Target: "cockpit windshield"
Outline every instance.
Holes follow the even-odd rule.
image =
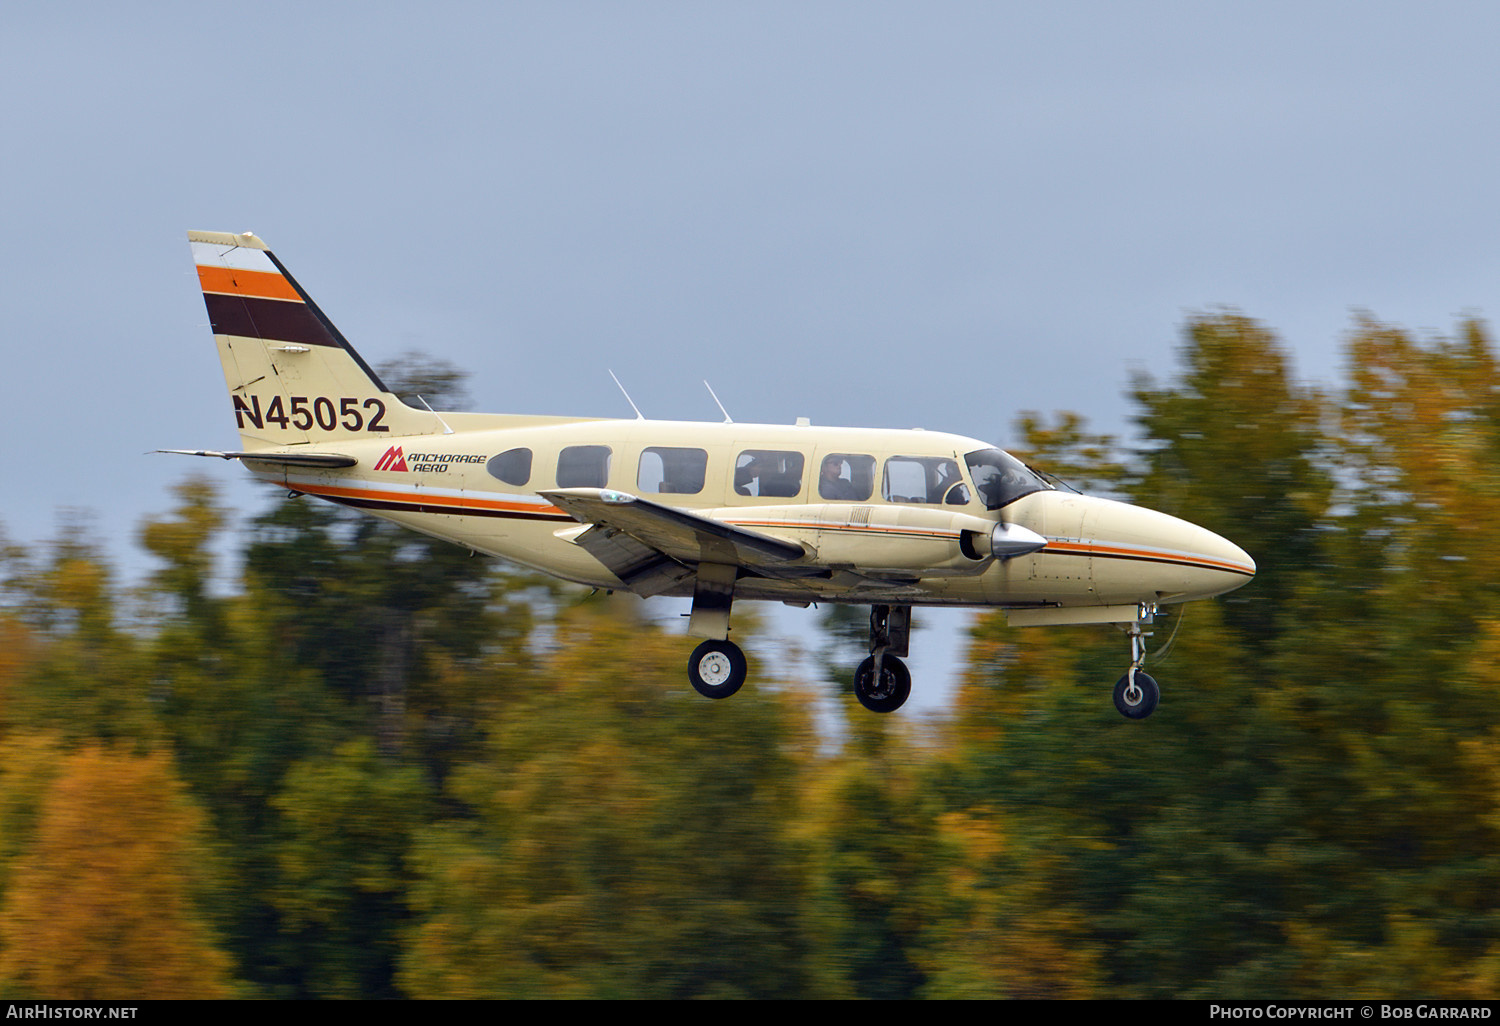
[[[1043,490],[1051,490],[1053,486],[1012,456],[998,449],[991,448],[968,453],[965,458],[978,496],[988,510],[996,510],[1028,494]]]

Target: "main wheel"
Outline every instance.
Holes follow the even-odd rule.
[[[1129,672],[1118,681],[1114,689],[1114,704],[1120,713],[1129,719],[1144,719],[1154,712],[1159,702],[1160,694],[1157,682],[1143,671],[1137,669]]]
[[[880,713],[888,713],[899,709],[910,695],[911,685],[910,671],[900,659],[887,654],[882,661],[882,668],[879,682],[874,681],[874,656],[865,659],[856,670],[854,681],[854,689],[857,699],[866,709]]]
[[[747,665],[743,651],[731,641],[710,640],[702,643],[695,649],[688,663],[688,677],[694,688],[703,696],[714,699],[729,698],[740,689],[746,679]]]

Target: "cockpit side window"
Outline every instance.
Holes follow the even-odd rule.
[[[800,493],[804,462],[803,454],[795,451],[745,450],[737,457],[734,474],[734,490],[739,495],[765,497],[794,497]]]
[[[896,456],[886,460],[881,493],[887,502],[964,505],[969,501],[968,490],[956,461],[939,457]]]
[[[605,487],[608,479],[611,450],[609,446],[583,445],[566,447],[560,452],[557,468],[557,486],[562,487]]]
[[[825,455],[821,461],[818,490],[821,499],[835,501],[868,501],[873,491],[873,484],[875,460],[873,456],[859,454],[831,453]]]
[[[699,448],[651,447],[643,451],[639,462],[637,484],[640,491],[648,493],[698,494],[704,487],[708,452]]]
[[[1028,494],[1044,490],[1051,490],[1052,486],[1014,457],[998,449],[985,449],[969,453],[965,458],[980,500],[988,510],[996,510]]]

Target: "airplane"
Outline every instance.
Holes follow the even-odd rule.
[[[1130,664],[1114,688],[1115,707],[1130,720],[1147,718],[1159,705],[1160,685],[1144,671],[1147,631],[1162,606],[1215,596],[1247,584],[1257,567],[1240,547],[1204,528],[1159,512],[1063,489],[1003,450],[977,439],[932,431],[735,423],[612,419],[448,412],[412,407],[391,392],[260,238],[256,235],[192,231],[189,238],[241,441],[241,450],[160,450],[237,461],[262,480],[396,522],[407,528],[595,589],[691,598],[687,634],[703,639],[688,660],[688,680],[701,695],[719,700],[737,693],[748,675],[745,654],[729,637],[732,604],[740,599],[870,606],[869,652],[852,680],[857,701],[872,712],[891,713],[910,695],[909,643],[914,606],[999,607],[1012,625],[1116,624],[1130,636]]]

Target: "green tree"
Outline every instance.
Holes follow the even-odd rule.
[[[402,996],[393,983],[400,930],[406,923],[407,855],[413,834],[430,812],[420,767],[395,765],[378,757],[371,739],[361,738],[343,744],[329,757],[308,758],[291,766],[272,804],[280,814],[280,838],[274,849],[280,873],[270,899],[281,915],[282,930],[296,940],[306,992],[320,998],[390,998]]]
[[[798,920],[804,888],[799,845],[786,832],[794,814],[795,755],[811,738],[776,694],[749,687],[732,701],[707,704],[689,690],[681,668],[682,641],[590,604],[560,619],[551,655],[536,674],[518,674],[501,683],[503,701],[484,758],[456,772],[449,791],[472,816],[427,831],[416,849],[420,881],[412,894],[420,917],[405,954],[401,981],[417,997],[589,997],[593,998],[792,997],[812,994]]]
[[[1322,519],[1329,508],[1332,480],[1326,466],[1325,401],[1318,393],[1295,382],[1284,350],[1272,333],[1259,323],[1234,311],[1195,317],[1187,325],[1180,354],[1183,371],[1171,385],[1159,386],[1144,374],[1137,378],[1133,395],[1140,408],[1137,419],[1146,442],[1139,472],[1126,488],[1131,501],[1195,522],[1236,542],[1257,561],[1259,571],[1255,583],[1221,598],[1227,627],[1261,650],[1274,638],[1301,581],[1320,571]]]

